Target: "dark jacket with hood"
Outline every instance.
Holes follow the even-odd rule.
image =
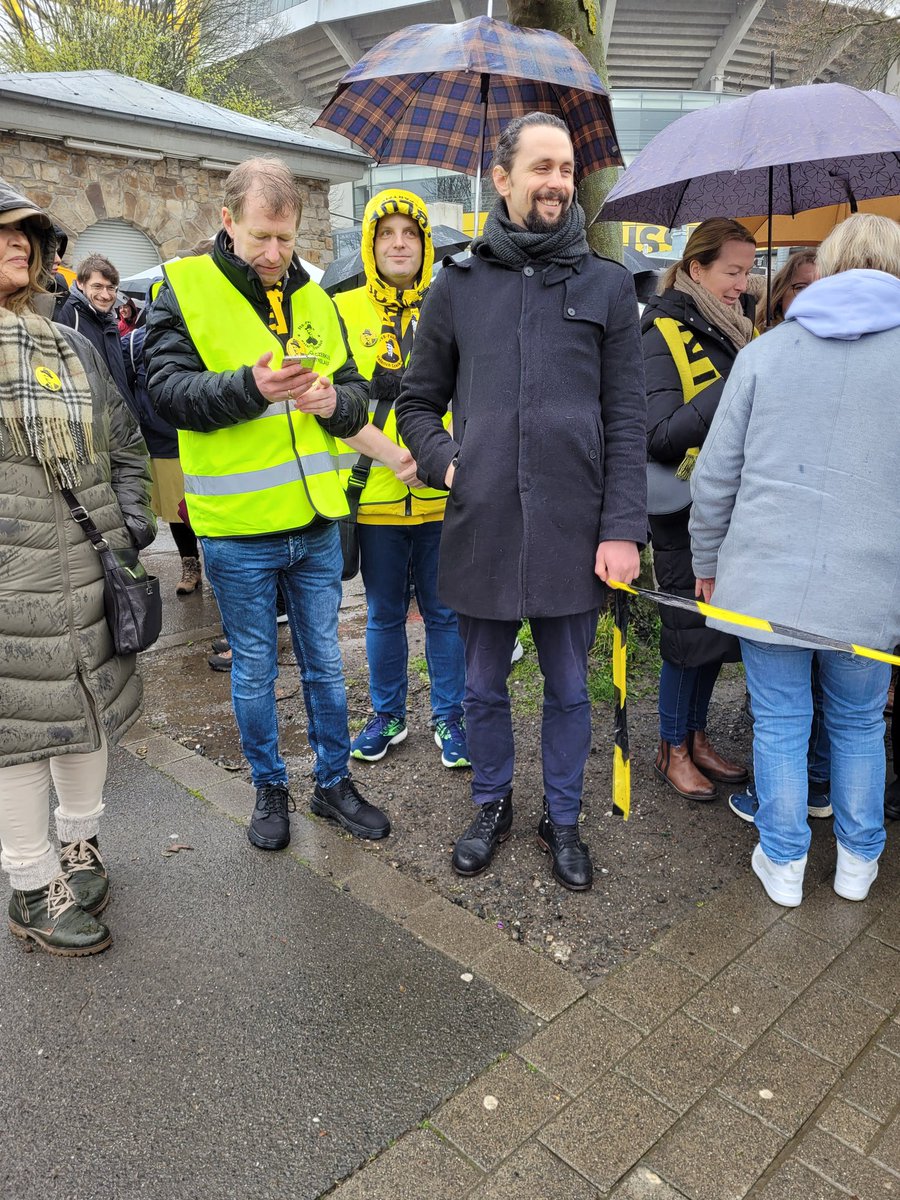
[[[139,717],[142,690],[134,656],[116,656],[104,614],[103,569],[98,555],[73,519],[58,489],[49,487],[43,468],[36,458],[16,456],[0,436],[7,449],[0,459],[0,768],[66,753],[83,753],[99,749],[101,729],[112,743]],[[114,549],[141,548],[153,540],[157,524],[149,506],[150,481],[145,447],[136,425],[97,353],[85,338],[67,328],[63,331],[85,368],[91,392],[95,462],[82,466],[77,496]],[[0,181],[0,212],[33,204]],[[52,258],[54,239],[49,226],[42,250]]]
[[[431,487],[442,487],[450,460],[459,459],[446,509],[440,556],[439,589],[444,604],[468,616],[502,620],[575,614],[601,606],[604,589],[594,572],[597,545],[604,540],[646,541],[645,398],[636,301],[631,276],[621,265],[588,253],[573,267],[539,263],[509,269],[481,242],[475,256],[457,264],[448,260],[427,295],[397,409],[400,433],[419,465],[419,475]],[[440,423],[452,399],[453,436]]]
[[[231,371],[209,372],[192,341],[173,290],[165,283],[153,302],[147,322],[145,353],[148,389],[153,406],[159,414],[177,428],[207,432],[244,422],[267,410],[267,402],[253,380],[252,365],[241,365]],[[327,432],[338,438],[355,435],[366,422],[368,411],[368,385],[358,372],[349,348],[347,360],[332,378],[337,392],[337,406],[331,418],[316,418]],[[213,260],[232,285],[241,293],[268,327],[269,305],[263,284],[254,270],[234,254],[230,238],[220,229],[212,251]],[[288,271],[283,293],[283,307],[288,312],[293,294],[311,281],[295,256]],[[289,334],[278,334],[285,345]]]
[[[71,286],[68,299],[55,319],[59,323],[73,328],[87,338],[99,353],[116,385],[132,412],[137,417],[137,410],[127,376],[118,325],[114,309],[107,313],[101,313],[94,308],[76,283]]]
[[[650,458],[677,467],[689,448],[702,447],[738,352],[733,343],[701,314],[689,295],[671,288],[650,300],[642,313],[641,326],[647,393],[647,450]],[[676,666],[693,667],[718,661],[737,661],[741,657],[735,637],[708,628],[702,616],[660,605],[662,658]],[[693,598],[695,586],[688,528],[690,506],[679,513],[650,517],[655,572],[660,590]],[[655,322],[659,317],[671,317],[689,329],[721,377],[709,385],[686,405],[677,366]]]

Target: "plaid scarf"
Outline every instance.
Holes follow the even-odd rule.
[[[41,463],[49,486],[75,488],[80,482],[80,465],[95,462],[92,417],[92,395],[85,368],[64,335],[49,321],[35,314],[15,314],[0,305],[0,449],[5,453],[9,444],[14,456],[35,458]]]

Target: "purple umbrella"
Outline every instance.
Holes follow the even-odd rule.
[[[768,213],[793,215],[814,208],[900,194],[900,98],[873,91],[864,92],[846,85],[834,83],[759,91],[745,98],[686,114],[661,131],[639,154],[610,193],[598,217],[602,220],[633,220],[657,222],[672,227],[717,216],[756,216]]]
[[[384,38],[344,75],[335,93],[314,124],[344,135],[380,163],[410,163],[432,165],[476,176],[475,224],[477,230],[481,176],[490,166],[493,146],[509,120],[533,110],[553,112],[565,121],[572,135],[579,177],[621,162],[608,93],[586,59],[567,39],[546,30],[523,29],[483,16],[455,24],[416,24]]]

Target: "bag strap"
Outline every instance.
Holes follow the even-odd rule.
[[[351,520],[356,520],[361,496],[366,484],[374,461],[371,456],[361,454],[351,470],[347,486],[347,496]],[[393,400],[386,398],[377,401],[371,424],[378,429],[383,429],[393,405]]]
[[[69,508],[71,516],[81,528],[85,535],[91,542],[98,554],[110,549],[109,544],[97,528],[90,515],[69,488],[61,488],[61,493]]]
[[[372,456],[360,455],[351,471],[347,487],[347,495],[351,520],[356,520],[361,497],[373,464]],[[382,399],[377,402],[371,423],[374,428],[383,430],[393,405],[393,399]],[[405,332],[399,339],[401,363],[405,364],[411,350],[415,334],[416,322],[412,316]],[[402,323],[402,309],[395,318],[395,329],[399,334]]]

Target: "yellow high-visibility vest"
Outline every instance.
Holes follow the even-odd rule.
[[[302,528],[319,516],[335,520],[349,513],[340,475],[337,443],[313,416],[289,409],[287,402],[273,404],[255,418],[209,433],[179,430],[179,454],[185,481],[185,493],[191,525],[198,534],[208,536],[251,536]],[[319,374],[331,378],[349,357],[336,312],[328,295],[311,281],[292,294],[288,350],[209,256],[180,259],[163,268],[195,347],[208,371],[223,372],[253,365],[267,350],[273,352],[272,369],[278,369],[285,353],[317,355]]]
[[[360,500],[358,518],[361,523],[393,524],[402,521],[418,522],[442,519],[446,503],[447,491],[428,488],[411,490],[401,482],[390,468],[376,460],[373,464]],[[333,298],[346,326],[349,345],[358,369],[365,378],[371,379],[376,367],[382,316],[364,286],[347,292],[337,293]],[[397,430],[396,414],[392,407],[382,431],[394,443],[404,446]],[[350,447],[340,442],[342,463]],[[449,411],[444,418],[445,429],[450,427],[452,415]],[[370,422],[374,416],[376,404],[370,401],[369,410]],[[342,470],[342,480],[346,485],[350,468]]]

